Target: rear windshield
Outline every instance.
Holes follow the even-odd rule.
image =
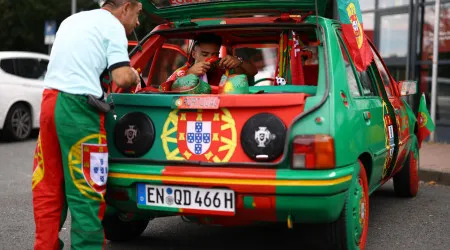
[[[221,36],[224,42],[221,48],[219,57],[223,57],[225,54],[237,56],[250,63],[257,69],[257,73],[252,79],[248,79],[250,86],[296,85],[302,85],[317,86],[318,82],[319,62],[319,50],[316,33],[314,28],[304,28],[300,30],[278,30],[274,28],[265,30],[259,29],[220,30],[220,31],[209,30],[208,32]],[[193,34],[185,33],[172,33],[169,35],[164,35],[165,39],[164,43],[157,53],[149,57],[150,59],[144,68],[143,75],[147,83],[157,88],[162,83],[166,82],[171,75],[178,69],[186,65],[188,61],[188,57],[192,54]]]

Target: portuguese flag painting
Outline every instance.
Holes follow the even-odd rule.
[[[359,4],[359,0],[337,0],[338,5],[339,17],[342,24],[342,28],[345,41],[356,68],[359,71],[364,71],[371,62],[373,58],[373,55],[363,29],[363,22]]]
[[[421,144],[424,139],[428,137],[429,134],[435,129],[435,125],[432,120],[429,113],[427,108],[426,105],[425,95],[423,93],[422,95],[419,106],[418,115],[418,127],[419,125],[418,133],[418,137],[419,149],[421,146]]]

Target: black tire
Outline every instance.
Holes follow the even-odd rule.
[[[419,167],[420,163],[419,150],[417,140],[414,140],[412,147],[404,164],[399,172],[394,175],[393,180],[395,194],[399,197],[404,197],[411,198],[416,196],[418,192],[419,186]]]
[[[15,103],[10,109],[6,117],[3,131],[3,135],[4,139],[9,140],[18,141],[22,141],[28,138],[32,131],[32,115],[30,109],[25,104],[21,103]]]
[[[124,221],[120,219],[118,215],[114,214],[115,215],[105,215],[102,222],[104,229],[106,239],[112,241],[127,241],[132,240],[136,238],[142,234],[145,230],[150,220],[140,220]]]
[[[349,190],[343,210],[338,220],[332,223],[326,224],[324,229],[328,242],[333,246],[329,249],[338,250],[351,250],[358,249],[362,250],[365,249],[368,231],[369,211],[368,181],[365,169],[361,162],[360,163],[361,168],[357,179]],[[358,216],[364,216],[360,234],[359,233],[357,238],[354,230],[357,228],[357,224],[355,224],[355,220],[358,220]],[[361,204],[364,204],[365,211],[355,211],[355,209],[361,208]],[[358,196],[361,200],[355,200]],[[361,203],[362,201],[366,203]]]

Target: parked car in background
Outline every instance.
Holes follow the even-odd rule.
[[[23,140],[29,137],[33,129],[39,129],[39,122],[40,106],[43,88],[43,81],[49,60],[49,56],[44,54],[30,52],[8,51],[2,51],[0,54],[0,132],[2,139],[17,141]]]

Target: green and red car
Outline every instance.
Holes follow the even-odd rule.
[[[324,233],[336,249],[363,249],[367,239],[369,211],[369,195],[391,178],[398,196],[414,197],[418,190],[419,144],[416,135],[418,128],[416,116],[402,96],[416,94],[416,83],[409,81],[397,82],[391,75],[373,44],[369,43],[374,59],[365,71],[357,71],[344,39],[340,22],[327,17],[331,1],[317,1],[317,7],[314,0],[290,1],[286,0],[268,1],[249,0],[237,1],[142,0],[144,11],[160,24],[130,52],[132,66],[141,70],[144,87],[153,86],[157,91],[134,91],[114,88],[108,99],[115,107],[105,118],[110,159],[106,200],[109,208],[104,220],[106,235],[109,240],[130,240],[142,233],[150,220],[158,217],[179,216],[196,223],[231,226],[263,222],[284,223],[291,229],[298,223],[316,223],[324,225]],[[186,45],[197,35],[204,32],[212,32],[223,37],[222,54],[242,55],[257,66],[259,71],[254,79],[249,79],[245,93],[232,93],[215,90],[207,94],[196,94],[180,92],[165,92],[158,88],[172,72],[186,62],[188,54]],[[299,53],[299,58],[290,52]]]

